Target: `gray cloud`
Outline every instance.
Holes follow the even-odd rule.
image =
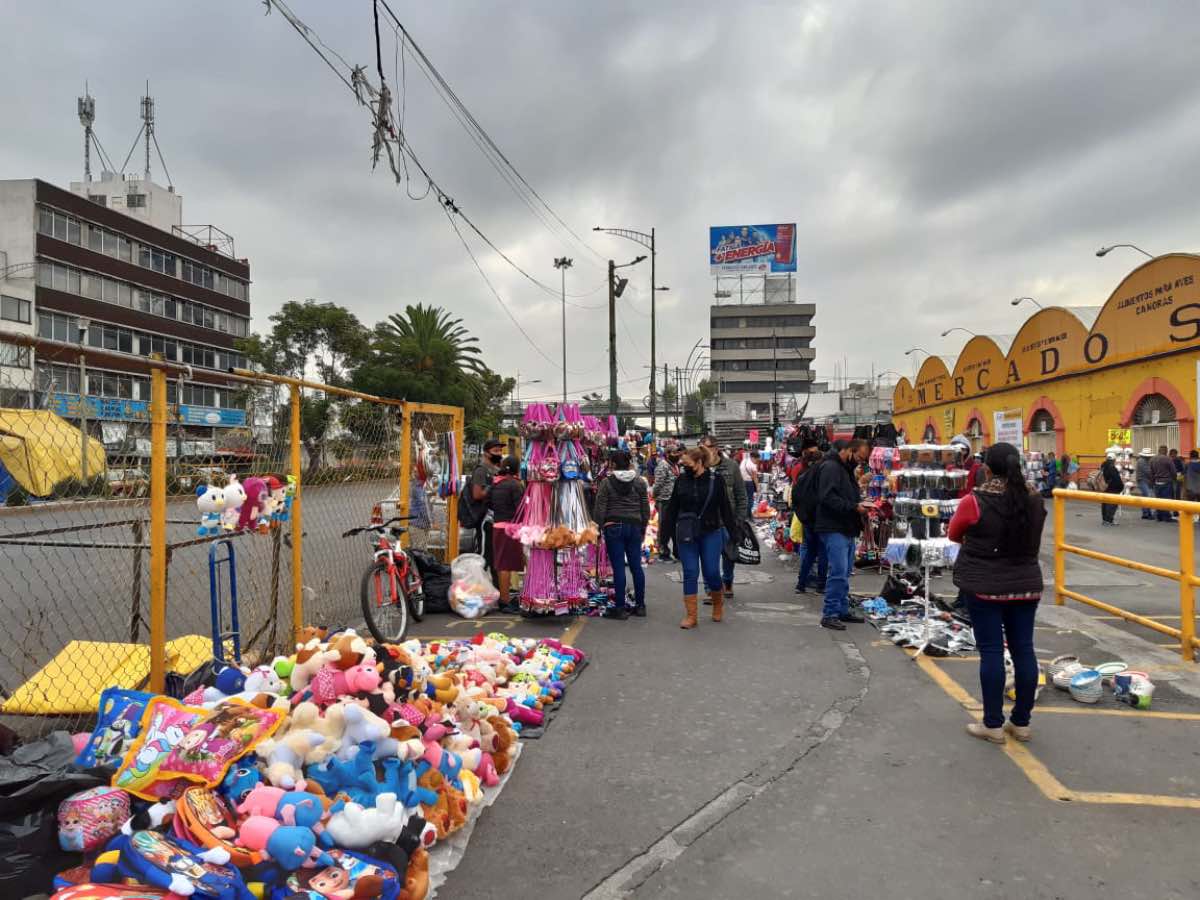
[[[601,257],[628,261],[640,248],[590,231],[595,224],[659,230],[659,281],[673,289],[659,297],[659,362],[680,363],[706,330],[711,289],[704,248],[710,223],[797,221],[800,296],[818,302],[818,371],[824,376],[845,356],[853,373],[909,367],[902,351],[913,344],[955,353],[960,343],[936,337],[949,325],[1012,334],[1023,317],[1006,302],[1021,293],[1057,303],[1098,304],[1138,259],[1092,256],[1098,244],[1130,239],[1153,251],[1187,248],[1200,94],[1185,47],[1195,20],[1191,5],[920,3],[568,3],[463,3],[393,6],[455,89],[522,173]],[[279,15],[264,16],[257,1],[167,5],[143,0],[113,10],[83,3],[11,5],[0,63],[8,128],[0,149],[0,177],[40,177],[61,184],[80,176],[80,138],[73,101],[88,78],[99,107],[98,134],[119,163],[136,133],[136,103],[147,77],[158,100],[159,138],[191,222],[211,222],[231,232],[252,263],[256,326],[288,298],[314,296],[342,302],[369,324],[418,299],[445,305],[479,334],[492,367],[540,383],[522,393],[553,392],[561,382],[559,370],[530,347],[501,311],[433,200],[410,202],[385,169],[370,172],[367,115]],[[603,260],[537,220],[487,163],[410,62],[406,75],[406,130],[425,164],[468,214],[515,260],[555,286],[554,256],[574,256],[567,290],[585,292],[603,284]],[[468,236],[490,278],[543,352],[559,358],[559,305]],[[294,0],[296,12],[351,62],[375,66],[369,2]],[[580,389],[607,382],[605,310],[569,309],[570,383]],[[648,267],[635,269],[617,333],[623,379],[644,377],[649,348]],[[394,38],[384,39],[384,69],[394,83]],[[603,291],[573,302],[602,307]]]

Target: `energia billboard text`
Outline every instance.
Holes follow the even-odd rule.
[[[795,247],[795,223],[780,224],[710,227],[710,270],[713,275],[736,273],[784,273],[796,271]]]

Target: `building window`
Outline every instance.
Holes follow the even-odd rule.
[[[128,208],[144,208],[146,205],[146,195],[138,193],[131,193],[127,195],[126,204]]]
[[[1033,417],[1031,421],[1031,431],[1035,433],[1043,433],[1055,431],[1055,421],[1051,413],[1045,410],[1039,410]]]
[[[25,390],[5,388],[0,388],[0,407],[11,409],[27,409],[31,408],[30,401],[30,392]]]
[[[0,300],[0,319],[27,324],[31,324],[31,303],[27,300],[6,296],[2,296]]]
[[[1144,426],[1175,423],[1177,419],[1175,407],[1166,397],[1160,394],[1150,394],[1142,398],[1135,410],[1132,424],[1138,426]]]
[[[38,229],[39,233],[77,245],[81,245],[81,225],[78,219],[45,207],[39,207]]]
[[[107,197],[104,195],[96,195],[88,194],[88,200],[101,206],[107,206]]]
[[[0,341],[0,367],[5,367],[26,369],[30,368],[30,351],[28,347]]]

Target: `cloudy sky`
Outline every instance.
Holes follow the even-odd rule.
[[[568,328],[571,393],[608,383],[603,259],[630,260],[640,248],[590,231],[594,224],[658,230],[659,327],[658,361],[681,365],[696,341],[707,336],[709,224],[797,222],[799,297],[817,303],[817,372],[824,379],[845,361],[852,377],[889,369],[911,372],[910,346],[955,353],[965,336],[938,337],[949,326],[1010,335],[1024,316],[1008,300],[1029,294],[1045,304],[1098,305],[1141,258],[1130,250],[1095,258],[1101,244],[1129,241],[1155,252],[1192,249],[1200,88],[1188,45],[1198,22],[1192,3],[1059,2],[1054,4],[791,2],[411,2],[392,0],[392,8],[508,159],[588,246],[541,222],[497,174],[409,59],[404,71],[405,132],[431,174],[491,239],[532,275],[557,286],[554,256],[572,256]],[[86,78],[97,103],[97,134],[119,164],[134,139],[145,78],[157,100],[159,140],[189,223],[213,223],[231,233],[252,267],[256,328],[286,299],[316,297],[346,305],[367,324],[418,300],[445,306],[481,338],[489,366],[527,382],[521,395],[552,394],[561,386],[559,304],[467,234],[481,264],[536,346],[502,312],[434,200],[411,201],[384,168],[371,172],[369,123],[344,86],[277,12],[265,17],[259,0],[33,4],[6,0],[0,58],[7,126],[0,147],[0,178],[80,179],[82,143],[74,105]],[[351,64],[376,62],[369,0],[290,0],[292,9]],[[649,354],[649,270],[643,263],[618,309],[622,394],[643,395]],[[395,35],[385,26],[382,53],[389,82],[397,83]]]

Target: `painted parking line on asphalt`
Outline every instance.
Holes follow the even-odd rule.
[[[1002,746],[1003,753],[1009,757],[1044,796],[1055,802],[1071,802],[1113,805],[1139,805],[1200,810],[1200,798],[1182,797],[1168,795],[1112,792],[1075,791],[1062,784],[1045,765],[1034,755],[1026,744],[1011,739]],[[974,697],[930,658],[920,654],[913,659],[928,677],[978,721],[982,720],[982,706]],[[1080,709],[1072,714],[1104,713],[1129,714],[1124,711],[1098,711]],[[1185,714],[1162,714],[1162,718],[1182,718]],[[1049,707],[1038,710],[1038,713],[1052,711]],[[1053,708],[1063,712],[1069,708]]]

